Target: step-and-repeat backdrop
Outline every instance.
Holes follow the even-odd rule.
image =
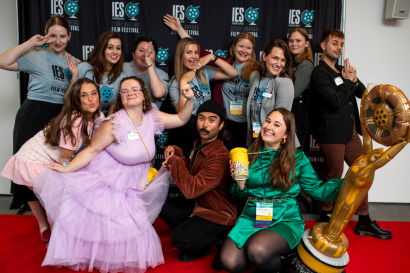
[[[291,30],[298,27],[305,28],[309,34],[314,56],[314,62],[316,66],[321,56],[320,42],[322,33],[328,29],[340,27],[342,8],[342,0],[250,0],[246,1],[232,0],[143,0],[137,1],[103,0],[18,0],[19,39],[20,44],[36,34],[44,34],[44,25],[51,16],[62,16],[69,22],[72,33],[71,40],[66,51],[81,60],[87,60],[88,54],[94,49],[94,44],[101,33],[109,30],[120,33],[124,39],[125,61],[132,61],[131,49],[134,41],[141,36],[148,36],[154,39],[160,48],[156,60],[156,66],[172,75],[175,50],[179,37],[163,23],[163,16],[169,14],[176,16],[190,35],[200,43],[202,47],[211,52],[222,56],[226,55],[236,35],[244,31],[252,33],[256,39],[256,45],[255,52],[259,57],[264,47],[271,39],[280,38],[286,40]],[[310,137],[306,152],[317,170],[323,175],[323,158],[314,139]],[[27,92],[28,74],[21,73],[21,97],[23,102]]]

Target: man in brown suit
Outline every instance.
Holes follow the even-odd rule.
[[[230,156],[222,141],[225,133],[224,125],[226,117],[226,111],[224,107],[213,99],[207,101],[200,106],[197,111],[198,118],[197,127],[200,137],[195,143],[189,158],[184,157],[181,149],[175,146],[168,146],[164,153],[165,159],[163,166],[171,172],[172,177],[185,197],[168,198],[163,207],[160,216],[172,231],[170,238],[174,246],[181,250],[178,259],[183,262],[192,262],[198,258],[209,254],[212,247],[216,245],[219,250],[226,236],[236,221],[237,210],[235,202],[230,197],[230,184],[232,180],[229,165]],[[219,256],[213,260],[213,267],[219,268]]]

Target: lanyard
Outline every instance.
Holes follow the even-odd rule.
[[[239,88],[238,89],[236,88],[237,84],[235,80],[235,101],[237,101],[237,99],[238,93],[241,87],[242,81],[242,79],[238,76],[240,80]],[[234,63],[233,61],[233,65],[236,70],[236,68],[235,61]]]
[[[261,159],[260,158],[261,163],[262,179],[264,190],[264,196],[263,200],[265,203],[266,197],[266,190],[267,186],[265,182],[263,168],[263,151],[264,147],[262,147],[262,153],[260,153]]]
[[[74,153],[74,155],[69,159],[71,160],[80,152],[86,147],[86,143],[84,143],[82,147]],[[94,126],[93,124],[92,130],[90,133],[90,128],[88,128],[88,133],[90,137],[89,138],[91,139],[93,135],[94,130]]]
[[[257,97],[255,101],[255,103],[257,110],[259,114],[260,117],[260,115],[261,109],[259,109],[258,104],[259,96],[261,92],[260,88],[260,84],[262,79],[262,77],[260,77],[257,90]],[[266,88],[268,88],[273,77],[272,76],[269,80]]]

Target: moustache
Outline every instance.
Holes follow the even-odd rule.
[[[200,129],[199,132],[204,132],[208,134],[210,134],[208,133],[210,132],[205,129]]]

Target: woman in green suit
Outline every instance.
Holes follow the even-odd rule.
[[[249,148],[249,179],[240,181],[234,181],[231,186],[231,196],[236,200],[243,200],[247,202],[246,206],[235,226],[229,234],[223,245],[220,256],[222,267],[229,272],[244,272],[252,266],[257,266],[255,272],[276,272],[281,264],[280,254],[287,252],[296,247],[303,235],[305,223],[302,218],[296,197],[299,192],[299,184],[311,195],[316,199],[324,201],[333,201],[337,198],[343,179],[334,179],[324,183],[320,181],[318,176],[314,171],[308,159],[302,151],[295,149],[295,121],[292,113],[284,108],[278,108],[269,113],[262,126],[261,131],[258,137]],[[232,164],[231,170],[233,178],[235,168]]]

